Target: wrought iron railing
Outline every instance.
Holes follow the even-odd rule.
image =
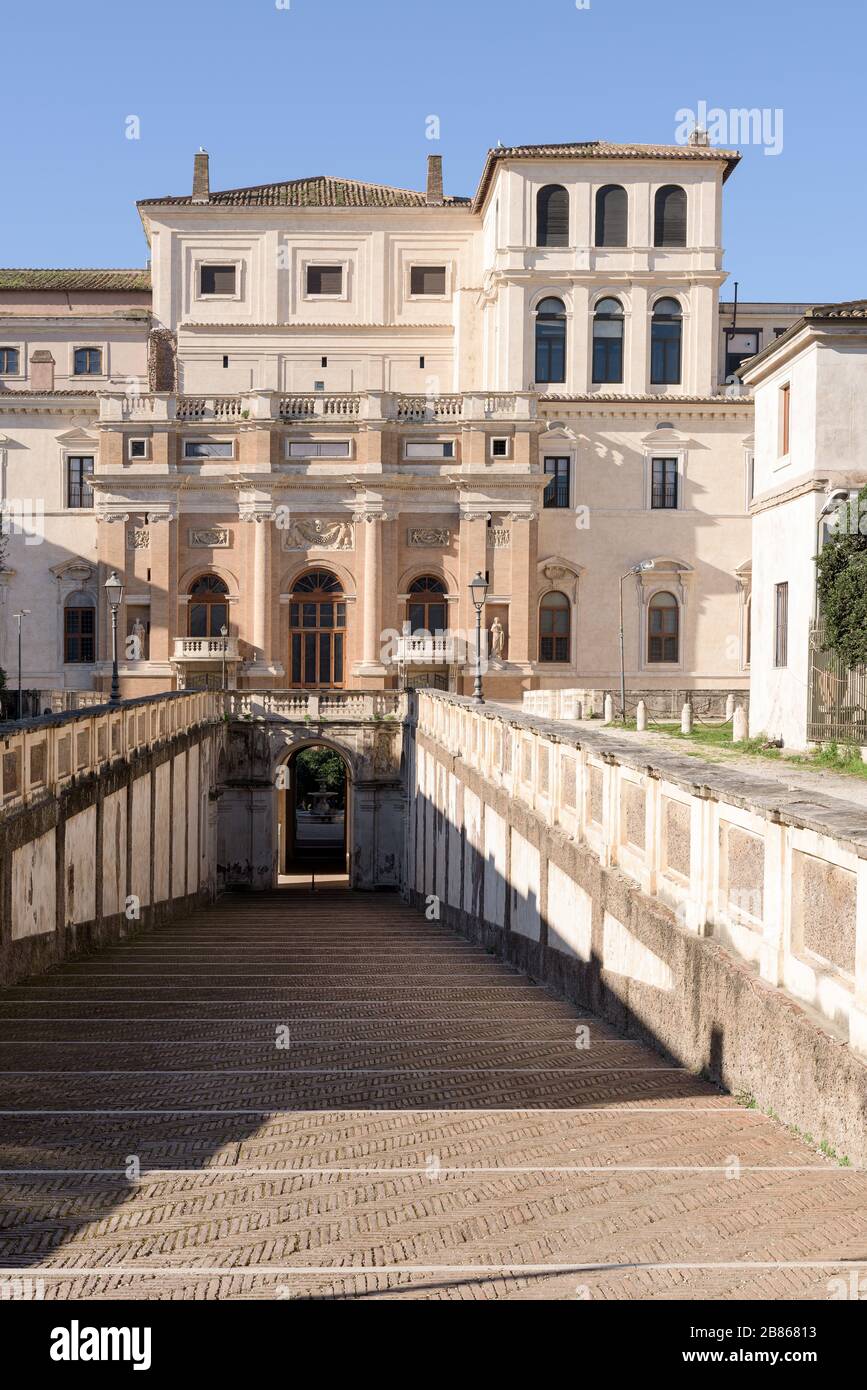
[[[835,742],[867,745],[867,666],[849,667],[832,651],[825,649],[825,624],[820,622],[812,627],[810,637],[810,696],[808,736],[811,742],[822,743]]]

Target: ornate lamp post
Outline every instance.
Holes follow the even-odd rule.
[[[106,581],[104,586],[111,611],[112,633],[112,673],[110,699],[109,704],[118,704],[120,698],[117,653],[118,614],[124,591],[123,583],[117,576],[116,571],[112,571]]]
[[[227,645],[228,627],[224,624],[220,629],[222,640],[222,691],[225,695],[226,687],[226,673],[227,651]]]
[[[481,664],[481,615],[487,597],[488,583],[480,571],[472,580],[469,586],[471,597],[476,613],[476,665],[473,698],[474,704],[479,705],[484,704],[482,689]]]
[[[632,567],[629,572],[621,577],[619,587],[619,610],[620,614],[619,635],[620,657],[620,697],[621,719],[625,725],[626,719],[625,667],[624,654],[624,622],[623,599],[623,583],[631,576],[640,574],[654,568],[655,564],[653,560],[645,560]]]

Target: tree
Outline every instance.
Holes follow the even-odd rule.
[[[821,613],[825,623],[824,648],[834,652],[848,668],[867,664],[867,486],[855,500],[839,508],[837,529],[827,542],[817,560],[817,582]]]
[[[300,752],[295,759],[299,803],[303,802],[309,794],[317,790],[343,792],[345,784],[345,766],[342,758],[334,750],[324,747],[308,747]],[[342,797],[339,797],[336,805],[342,805]]]

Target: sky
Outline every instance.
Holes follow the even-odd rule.
[[[0,25],[5,137],[0,150],[0,266],[141,266],[148,252],[134,200],[191,190],[193,152],[201,145],[209,150],[214,190],[324,173],[420,188],[428,153],[443,154],[446,193],[472,194],[490,145],[595,139],[674,143],[688,113],[719,111],[711,132],[731,139],[730,111],[754,108],[766,113],[764,136],[741,146],[745,157],[725,188],[724,262],[743,299],[817,302],[867,296],[864,271],[867,204],[863,55],[867,38],[867,7],[859,0],[733,0],[717,5],[680,0],[321,0],[50,0],[27,6],[5,3]],[[844,210],[832,229],[824,209],[830,199]],[[438,117],[440,139],[427,139],[431,115]]]

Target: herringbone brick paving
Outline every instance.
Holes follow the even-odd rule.
[[[0,993],[0,1267],[43,1280],[48,1298],[681,1298],[826,1298],[829,1279],[867,1262],[867,1174],[838,1167],[767,1119],[576,1009],[389,895],[283,893],[227,898],[189,918]],[[577,1026],[589,1027],[590,1047],[576,1048]]]

